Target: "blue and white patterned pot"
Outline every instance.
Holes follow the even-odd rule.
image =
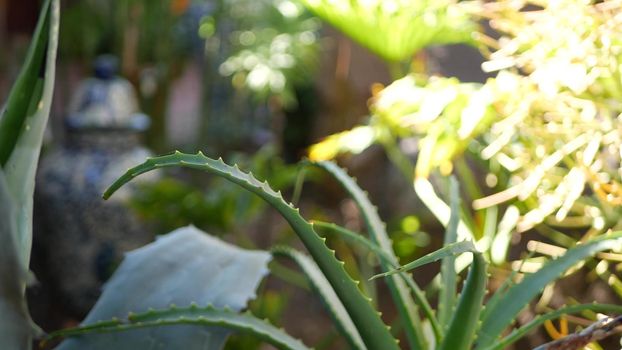
[[[102,199],[102,192],[130,167],[144,161],[152,153],[140,144],[140,134],[149,126],[149,118],[138,111],[134,90],[127,81],[116,76],[115,61],[109,57],[102,57],[95,64],[95,76],[84,81],[73,98],[66,121],[66,142],[47,154],[42,160],[39,169],[35,194],[35,248],[40,256],[39,267],[45,271],[34,271],[43,275],[64,312],[76,318],[84,316],[97,300],[102,285],[122,258],[124,252],[142,246],[154,238],[127,206],[127,201],[132,193],[132,186],[128,187],[108,201]],[[153,180],[153,176],[139,179],[145,181]]]

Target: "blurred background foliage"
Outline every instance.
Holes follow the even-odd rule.
[[[620,130],[617,124],[622,111],[620,103],[622,82],[620,74],[622,16],[619,2],[553,1],[549,2],[500,1],[482,4],[477,16],[488,21],[498,38],[494,38],[485,32],[473,33],[487,60],[482,66],[485,71],[498,73],[483,84],[463,83],[456,79],[412,74],[397,80],[377,93],[371,101],[369,124],[329,137],[311,148],[310,157],[316,159],[331,158],[344,151],[358,153],[374,143],[382,143],[406,176],[420,179],[456,172],[467,185],[466,212],[492,212],[487,209],[497,206],[502,209],[499,232],[524,232],[533,228],[547,233],[546,238],[563,247],[611,229],[618,229],[620,224]],[[481,243],[485,247],[497,247],[491,254],[497,263],[503,262],[511,238],[498,236]],[[488,220],[466,220],[476,237],[486,240],[483,224]]]

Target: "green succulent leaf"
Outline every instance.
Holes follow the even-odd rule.
[[[360,234],[347,229],[336,224],[314,221],[314,226],[322,228],[326,232],[336,234],[353,242],[360,244],[374,253],[387,264],[393,264],[391,256],[384,251],[374,243],[369,240]],[[418,306],[422,308],[423,313],[430,322],[435,336],[439,341],[441,337],[441,330],[435,318],[435,314],[426,297],[425,294],[416,283],[411,276],[403,272],[399,272],[399,275],[408,286],[413,294],[415,302]],[[397,265],[391,265],[395,268],[400,267]]]
[[[52,332],[47,337],[47,341],[60,337],[72,337],[87,336],[91,334],[112,333],[128,331],[147,328],[186,325],[218,327],[222,327],[239,332],[253,335],[282,350],[309,350],[302,342],[290,336],[282,330],[248,313],[241,314],[225,308],[219,309],[209,306],[203,308],[194,305],[186,308],[179,308],[172,306],[168,309],[152,310],[143,313],[129,314],[124,320],[116,319],[100,322],[90,325]]]
[[[487,274],[487,264],[481,253],[473,253],[473,262],[471,266],[459,300],[439,349],[440,350],[469,350],[475,339],[475,335],[479,324],[479,319],[480,313],[483,307],[483,299],[486,292]]]
[[[335,163],[330,161],[309,163],[326,171],[330,174],[341,184],[354,200],[358,207],[365,223],[371,241],[379,246],[391,259],[388,263],[381,259],[381,269],[386,272],[398,265],[398,261],[393,250],[392,242],[387,233],[385,225],[380,218],[376,209],[371,202],[366,194],[346,172]],[[422,325],[417,310],[416,304],[411,295],[406,282],[398,275],[389,277],[386,281],[402,321],[409,343],[416,349],[422,349],[426,348]],[[435,322],[433,316],[430,322]]]
[[[288,247],[275,247],[272,251],[273,255],[286,257],[294,261],[301,269],[307,277],[313,290],[320,296],[335,323],[337,327],[347,340],[352,349],[356,349],[365,350],[366,348],[352,320],[330,284],[320,270],[315,262],[310,258],[304,254]]]
[[[360,234],[333,223],[329,223],[315,220],[313,222],[314,227],[321,228],[323,232],[330,234],[335,234],[352,242],[359,244],[375,254],[382,260],[388,264],[393,264],[393,257],[380,248],[379,246]],[[394,269],[399,266],[394,265]]]
[[[622,231],[601,236],[585,243],[580,244],[570,249],[562,256],[547,263],[538,271],[525,277],[522,281],[508,288],[501,297],[495,298],[496,302],[492,305],[488,305],[481,318],[482,324],[479,337],[478,349],[483,349],[491,345],[512,322],[523,308],[539,293],[543,290],[546,285],[563,275],[569,268],[601,251],[608,250],[620,250],[622,243]]]
[[[216,160],[206,157],[201,153],[194,155],[175,152],[174,154],[151,158],[144,163],[129,170],[114,183],[103,195],[107,198],[124,184],[140,174],[159,168],[179,166],[202,170],[224,178],[258,195],[277,210],[292,227],[324,274],[333,287],[336,293],[351,317],[367,347],[371,349],[398,349],[397,343],[380,317],[369,301],[358,289],[357,283],[350,278],[331,250],[326,247],[324,240],[317,235],[312,226],[300,214],[298,209],[285,202],[280,192],[276,192],[265,182],[260,182],[250,174],[244,173],[235,166],[230,166],[224,163],[222,159]]]

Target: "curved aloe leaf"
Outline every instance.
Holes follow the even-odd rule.
[[[315,262],[304,254],[288,247],[277,247],[272,249],[273,255],[286,257],[296,262],[307,277],[312,287],[321,298],[339,330],[345,337],[352,349],[356,349],[365,350],[366,348],[355,326],[343,305],[335,293],[332,287],[320,270]]]
[[[473,262],[471,266],[459,300],[439,349],[440,350],[466,350],[470,349],[475,337],[475,333],[479,324],[478,322],[483,303],[483,299],[486,292],[487,272],[487,264],[480,253],[473,253]]]
[[[21,262],[27,267],[29,263],[32,240],[32,216],[34,185],[37,165],[43,137],[51,106],[54,87],[56,57],[58,42],[59,20],[59,0],[47,0],[44,4],[25,66],[11,94],[4,114],[0,119],[0,147],[3,152],[9,151],[8,155],[4,154],[1,162],[11,194],[19,205],[16,209],[18,237],[17,241]],[[45,53],[45,60],[42,56],[42,49]]]
[[[375,207],[372,204],[366,194],[346,172],[335,163],[330,161],[323,161],[319,162],[309,163],[326,171],[334,177],[345,189],[351,196],[357,205],[365,222],[369,236],[371,241],[378,245],[385,253],[391,257],[390,264],[381,260],[380,264],[383,271],[388,271],[398,264],[398,261],[393,250],[391,239],[388,236],[385,225],[380,218]],[[393,275],[386,281],[401,319],[410,345],[415,349],[424,349],[427,347],[423,332],[421,321],[418,314],[416,305],[405,283],[399,275]],[[433,318],[430,322],[436,322]]]
[[[600,313],[609,312],[614,312],[617,314],[622,314],[622,306],[610,304],[582,304],[563,307],[559,309],[546,314],[537,316],[531,321],[519,328],[514,330],[508,335],[499,341],[498,341],[483,350],[501,350],[505,349],[510,345],[515,342],[546,321],[558,318],[563,315],[580,313],[587,310]]]
[[[474,245],[471,241],[461,241],[463,242],[458,242],[447,245],[442,248],[428,254],[409,263],[392,270],[372,276],[371,279],[376,279],[381,277],[385,277],[393,275],[397,273],[409,271],[419,267],[448,257],[452,257],[458,254],[469,252],[477,252],[477,251]]]
[[[382,259],[388,264],[392,264],[392,258],[388,254],[375,244],[360,234],[349,230],[336,224],[314,221],[314,226],[326,229],[326,232],[329,232],[338,234],[345,238],[362,245]],[[422,308],[422,311],[425,316],[430,322],[432,329],[437,340],[441,340],[441,332],[440,327],[436,321],[434,312],[427,299],[424,293],[409,274],[401,272],[399,275],[412,291],[414,299],[418,306]],[[396,264],[394,268],[398,267]]]
[[[397,343],[380,317],[378,312],[373,308],[369,301],[358,289],[357,285],[348,275],[340,262],[336,258],[333,251],[327,248],[323,240],[315,232],[312,226],[300,215],[299,210],[285,202],[280,192],[275,192],[267,183],[259,181],[250,174],[244,173],[235,166],[226,165],[221,159],[215,160],[206,157],[200,153],[193,155],[177,152],[173,154],[149,159],[144,163],[131,169],[117,180],[104,194],[104,198],[108,198],[113,192],[138,175],[158,168],[180,166],[203,170],[222,177],[258,195],[277,210],[292,227],[312,256],[336,292],[351,317],[368,349],[398,350]]]
[[[508,288],[504,295],[498,298],[496,303],[486,309],[481,318],[482,324],[478,345],[478,349],[482,349],[491,345],[503,331],[507,327],[511,324],[520,311],[549,283],[558,278],[571,267],[598,252],[606,250],[620,250],[622,243],[622,232],[617,232],[599,237],[570,249],[562,256],[545,264],[539,271],[527,276],[520,282]]]
[[[372,242],[360,234],[333,223],[329,223],[315,220],[313,222],[314,226],[319,228],[324,229],[324,232],[336,234],[346,239],[359,244],[363,246],[370,251],[374,253],[381,259],[388,264],[392,264],[393,258],[376,244]],[[400,267],[397,265],[392,265],[394,269]]]
[[[443,328],[447,327],[451,318],[456,301],[457,287],[457,274],[455,264],[456,260],[454,255],[452,254],[443,259],[441,266],[441,270],[440,274],[441,282],[439,293],[438,312],[438,318],[439,322]],[[458,233],[457,233],[459,221],[459,192],[457,180],[452,176],[449,181],[450,187],[449,191],[450,195],[450,217],[446,229],[444,237],[444,249],[458,241]]]
[[[185,308],[177,308],[173,306],[167,309],[149,311],[144,313],[130,314],[123,320],[116,319],[96,323],[91,325],[57,331],[48,335],[47,340],[51,340],[60,337],[87,337],[94,334],[122,332],[146,328],[186,325],[203,326],[217,326],[253,335],[282,350],[309,350],[304,344],[281,330],[262,320],[257,318],[249,313],[240,313],[227,309],[218,309],[211,306],[202,308],[195,305]]]

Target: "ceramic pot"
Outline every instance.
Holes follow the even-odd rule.
[[[88,312],[98,298],[102,286],[122,258],[124,252],[142,246],[154,238],[126,204],[137,182],[133,182],[107,201],[102,200],[102,192],[130,167],[143,162],[152,153],[140,144],[140,135],[149,126],[149,118],[138,111],[134,90],[127,81],[117,76],[115,60],[107,56],[97,60],[95,67],[95,76],[84,81],[72,99],[69,112],[65,120],[66,132],[65,142],[46,154],[40,163],[35,194],[35,214],[36,218],[35,245],[43,260],[40,264],[44,274],[49,282],[53,293],[68,314],[80,319]],[[151,181],[156,175],[142,177],[140,181]]]

